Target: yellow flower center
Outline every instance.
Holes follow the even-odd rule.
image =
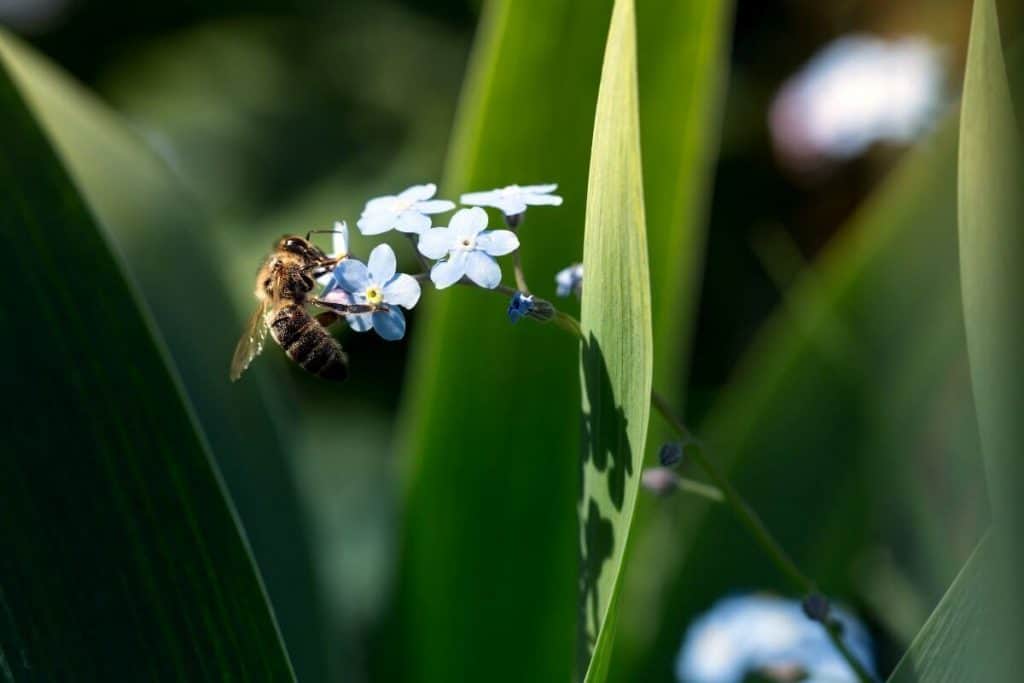
[[[373,305],[379,305],[383,300],[382,290],[376,286],[370,286],[365,290],[365,295],[368,302]]]

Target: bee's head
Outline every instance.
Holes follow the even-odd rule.
[[[278,240],[275,246],[276,250],[295,254],[307,260],[311,261],[322,260],[326,258],[325,253],[318,247],[307,239],[294,235],[287,235]]]

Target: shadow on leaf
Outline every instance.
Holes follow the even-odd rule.
[[[606,363],[597,340],[591,335],[583,344],[581,357],[585,398],[582,425],[582,454],[580,466],[579,510],[580,522],[579,593],[577,629],[577,663],[579,679],[584,678],[600,629],[603,615],[599,586],[602,570],[614,551],[614,528],[610,517],[602,516],[601,510],[605,481],[607,486],[607,500],[617,513],[622,509],[625,498],[625,484],[628,477],[633,475],[632,456],[626,430],[627,422],[624,412],[615,399]]]

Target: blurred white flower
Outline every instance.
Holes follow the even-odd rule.
[[[682,683],[739,683],[751,672],[780,676],[780,680],[790,680],[795,673],[803,673],[806,681],[857,682],[857,677],[829,640],[822,626],[805,615],[800,602],[763,595],[749,595],[722,599],[695,621],[688,630],[676,662],[676,678]],[[833,607],[830,615],[842,625],[843,639],[854,655],[871,672],[874,668],[870,639],[864,627],[844,610]]]
[[[814,165],[822,161],[848,159],[859,155],[875,142],[909,143],[929,127],[939,110],[944,97],[945,71],[942,50],[924,37],[910,37],[892,41],[869,35],[850,35],[836,40],[814,56],[806,66],[782,86],[771,107],[770,126],[776,147],[786,160],[796,166]]]

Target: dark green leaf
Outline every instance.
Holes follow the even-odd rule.
[[[167,168],[113,112],[49,63],[13,38],[0,35],[0,57],[9,66],[15,82],[38,118],[101,229],[124,256],[129,274],[137,284],[170,354],[242,518],[301,679],[313,681],[326,678],[319,607],[305,534],[291,473],[285,461],[278,428],[289,423],[287,413],[268,411],[267,399],[281,390],[266,386],[264,369],[259,362],[243,382],[232,385],[227,380],[227,366],[242,328],[224,288],[215,257],[217,237]],[[238,283],[247,292],[252,282]]]
[[[3,67],[0,71],[0,114],[6,141],[0,159],[0,243],[8,257],[2,278],[8,296],[0,314],[4,334],[0,350],[9,367],[11,399],[4,411],[5,457],[0,459],[0,532],[6,543],[0,559],[0,669],[7,680],[291,680],[293,676],[260,580],[192,414],[148,318],[85,203]]]

